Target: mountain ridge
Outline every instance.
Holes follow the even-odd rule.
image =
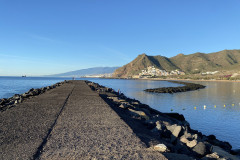
[[[46,76],[61,77],[79,77],[93,75],[110,74],[111,74],[118,68],[120,67],[92,67],[94,68],[89,68],[73,71],[58,74],[48,75]]]
[[[175,56],[168,58],[164,56],[159,55],[153,56],[147,55],[144,53],[137,56],[134,60],[120,68],[116,69],[114,73],[113,72],[113,77],[127,77],[131,76],[136,75],[142,70],[148,67],[149,66],[153,66],[159,69],[165,70],[168,71],[175,70],[177,69],[185,72],[190,74],[196,72],[212,71],[219,70],[219,71],[224,70],[231,70],[240,69],[240,50],[234,49],[236,50],[224,50],[217,52],[209,53],[205,53],[197,52],[192,54],[186,55],[185,55],[181,53]]]

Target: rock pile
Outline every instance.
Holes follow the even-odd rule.
[[[37,89],[32,88],[32,90],[31,88],[28,92],[21,94],[15,94],[13,97],[0,99],[0,110],[1,112],[4,111],[9,108],[14,107],[17,105],[15,104],[22,103],[24,100],[29,99],[33,97],[43,93],[51,89],[53,89],[64,84],[64,83],[68,83],[68,81],[63,81],[65,82],[60,82],[53,85]]]
[[[177,113],[162,113],[149,107],[149,106],[141,103],[137,100],[128,98],[124,94],[120,94],[112,89],[100,85],[92,82],[86,81],[92,90],[97,91],[104,100],[109,104],[115,107],[124,112],[124,115],[127,115],[136,121],[136,123],[140,122],[145,129],[149,131],[149,135],[145,135],[143,138],[155,137],[163,143],[159,144],[153,144],[149,147],[157,151],[162,152],[167,155],[172,154],[170,155],[186,156],[190,159],[202,159],[206,160],[219,159],[217,160],[230,159],[234,160],[240,158],[232,155],[232,146],[227,142],[223,142],[217,139],[214,135],[206,136],[199,132],[195,130],[191,129],[189,123],[185,120],[184,116]]]
[[[183,92],[192,91],[205,88],[207,86],[205,86],[198,84],[184,82],[176,81],[168,81],[172,83],[182,84],[185,86],[175,87],[164,87],[162,88],[148,89],[143,90],[147,92],[162,93],[172,93]]]

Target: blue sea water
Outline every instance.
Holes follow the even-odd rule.
[[[7,98],[11,97],[15,94],[21,94],[27,92],[29,89],[34,88],[39,88],[51,85],[61,81],[63,81],[66,79],[71,79],[69,78],[63,78],[45,77],[0,77],[0,98]]]
[[[163,112],[177,112],[184,115],[187,121],[190,122],[191,128],[201,131],[203,134],[207,135],[214,134],[218,139],[230,142],[234,149],[240,148],[240,139],[239,135],[240,127],[240,82],[204,82],[196,81],[193,83],[198,83],[207,86],[206,88],[200,90],[180,93],[170,94],[148,93],[143,91],[144,89],[162,87],[179,86],[179,84],[172,83],[165,81],[137,80],[106,79],[88,78],[82,80],[89,80],[114,89],[116,90],[120,89],[120,91],[129,97],[137,99],[153,108]],[[61,78],[39,77],[0,77],[0,98],[7,98],[12,96],[15,94],[20,94],[25,92],[32,88],[39,88],[51,85],[64,80],[69,80],[72,78]],[[203,108],[205,104],[206,109]]]

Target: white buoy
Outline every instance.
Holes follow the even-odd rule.
[[[204,111],[206,109],[206,105],[204,105]]]

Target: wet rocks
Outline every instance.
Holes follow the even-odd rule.
[[[177,81],[170,81],[168,82],[182,84],[185,86],[175,87],[164,87],[162,88],[148,89],[143,90],[147,92],[162,93],[172,93],[183,92],[192,91],[205,88],[207,86],[205,86],[198,84],[185,82]]]

